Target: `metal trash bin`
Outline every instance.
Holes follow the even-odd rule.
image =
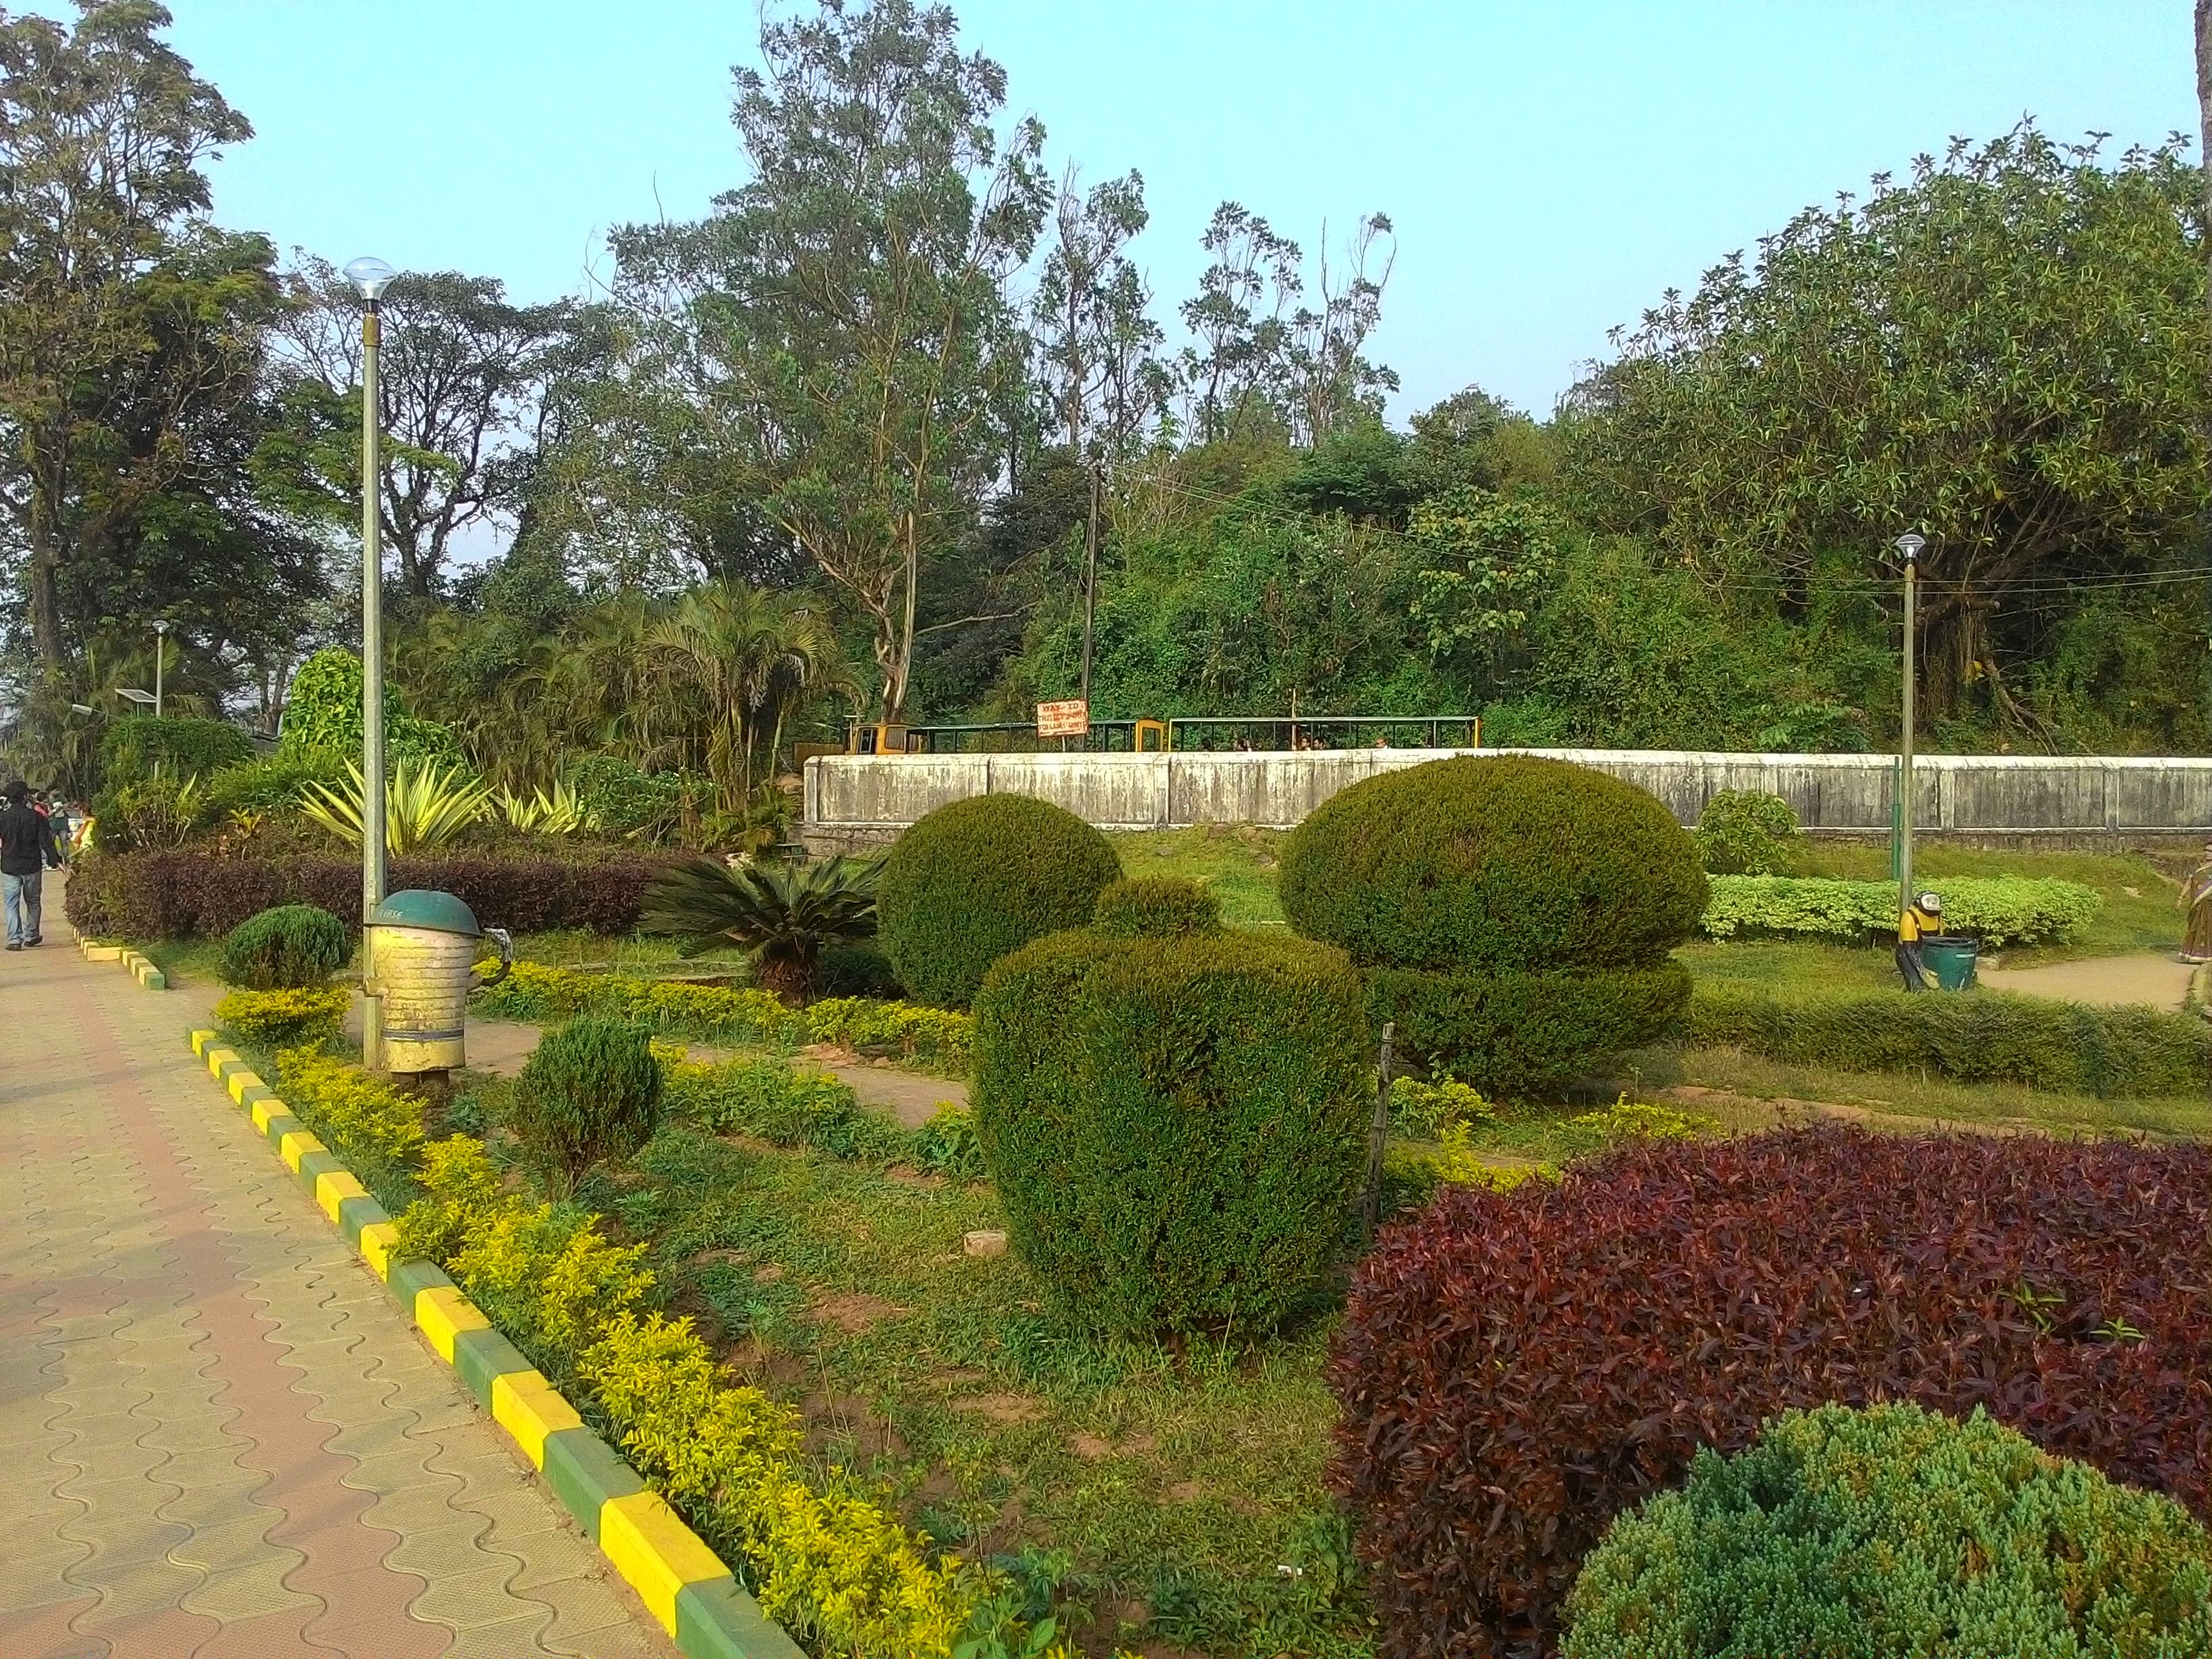
[[[489,939],[499,953],[500,967],[483,984],[495,983],[507,975],[512,963],[512,939],[503,930],[481,928],[468,905],[449,893],[410,889],[390,895],[372,914],[365,928],[363,989],[380,1007],[386,1069],[398,1074],[454,1070],[465,1065],[466,1006],[477,983],[473,971],[481,939]]]
[[[1978,939],[1968,936],[1929,935],[1920,941],[1923,963],[1936,978],[1937,989],[1955,992],[1974,988],[1978,952]]]

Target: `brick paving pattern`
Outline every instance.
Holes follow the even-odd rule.
[[[183,1052],[198,1000],[142,990],[113,964],[85,963],[62,924],[55,894],[43,947],[0,960],[0,1535],[9,1559],[0,1577],[0,1654],[9,1659],[672,1659],[673,1648],[238,1113]]]

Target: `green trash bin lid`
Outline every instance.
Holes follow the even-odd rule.
[[[407,890],[391,894],[368,918],[372,925],[413,927],[480,938],[483,932],[469,907],[455,896],[440,890]]]

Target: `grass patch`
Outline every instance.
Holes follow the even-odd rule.
[[[1885,990],[1897,988],[1899,981],[1892,955],[1881,949],[1809,941],[1698,942],[1679,947],[1674,953],[1698,982],[1756,985],[1779,990]]]
[[[143,953],[161,969],[170,985],[217,984],[222,940],[189,938],[164,940],[144,947]]]
[[[647,975],[741,975],[750,983],[750,975],[742,951],[734,946],[717,947],[687,958],[679,955],[676,938],[637,934],[608,937],[578,928],[521,934],[514,939],[516,959],[550,967]]]
[[[1214,824],[1171,830],[1110,834],[1125,874],[1132,878],[1177,877],[1204,884],[1220,899],[1224,921],[1233,927],[1283,926],[1284,920],[1278,896],[1276,856],[1285,833],[1245,825]]]

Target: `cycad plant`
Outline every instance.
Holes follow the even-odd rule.
[[[490,809],[490,793],[484,782],[466,775],[460,767],[400,760],[387,779],[386,794],[386,848],[395,854],[443,845],[486,817]],[[359,767],[348,763],[348,779],[334,787],[309,782],[303,790],[300,810],[311,822],[357,847],[362,839],[364,781]]]
[[[685,957],[728,943],[745,949],[761,987],[792,1001],[802,1001],[811,991],[820,954],[825,946],[873,934],[876,884],[882,861],[841,857],[808,865],[758,865],[734,867],[713,859],[693,857],[664,868],[647,884],[641,907],[641,931],[678,937]]]

